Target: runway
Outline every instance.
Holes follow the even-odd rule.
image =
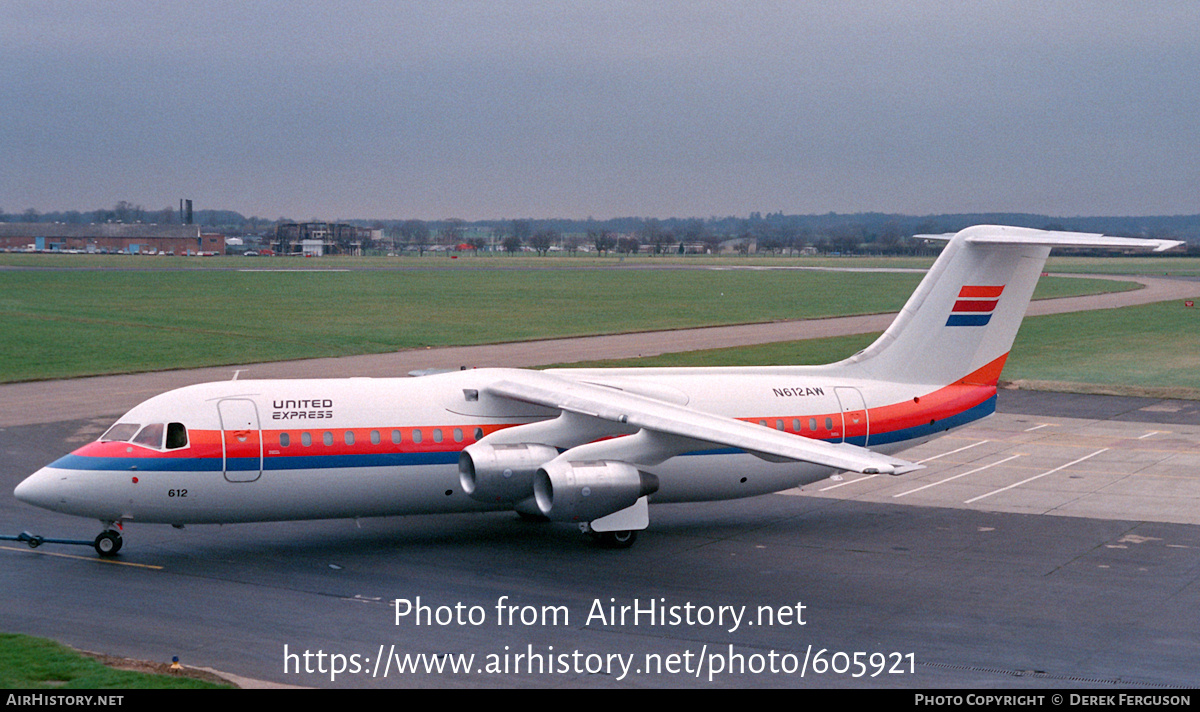
[[[172,528],[130,525],[118,562],[99,561],[89,549],[46,545],[34,551],[10,541],[0,548],[4,569],[0,627],[115,655],[213,668],[271,684],[325,687],[530,686],[645,687],[1191,687],[1200,672],[1200,621],[1190,614],[1200,603],[1200,529],[1194,523],[1200,414],[1193,402],[1002,392],[998,416],[910,451],[928,469],[897,478],[818,483],[796,492],[728,502],[652,507],[652,526],[629,551],[599,549],[567,525],[530,524],[508,514]],[[85,420],[4,428],[0,433],[0,529],[91,539],[99,524],[29,508],[13,500],[10,489],[29,472],[92,436],[104,421]],[[897,498],[900,494],[1019,453],[1023,459]],[[623,622],[602,612],[637,607],[677,611],[682,620],[628,614]],[[1104,453],[969,504],[965,501],[1069,463],[1104,446]],[[396,672],[399,664],[448,665],[470,661],[469,672]],[[428,607],[428,625],[395,614],[394,599]],[[497,603],[533,617],[502,622]],[[743,612],[740,626],[716,617],[722,609]],[[448,617],[456,610],[476,613],[480,624]]]

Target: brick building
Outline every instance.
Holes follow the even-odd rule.
[[[198,225],[122,224],[0,223],[0,249],[54,251],[75,250],[92,253],[172,254],[176,255],[225,254],[224,235],[202,233]]]

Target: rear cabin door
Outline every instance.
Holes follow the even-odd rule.
[[[834,390],[840,404],[843,427],[843,441],[849,443],[860,446],[866,446],[869,438],[869,426],[867,410],[861,393],[857,388],[839,387]]]
[[[223,461],[224,476],[230,482],[249,482],[257,480],[262,474],[262,440],[257,409],[253,401],[246,399],[224,399],[217,403],[222,429]]]

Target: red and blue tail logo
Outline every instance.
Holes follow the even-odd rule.
[[[954,305],[952,312],[947,321],[945,326],[983,326],[988,324],[1005,286],[963,286]]]

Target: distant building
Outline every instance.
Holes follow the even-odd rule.
[[[0,223],[0,249],[14,250],[63,251],[69,250],[93,253],[172,254],[177,255],[200,254],[225,254],[224,235],[202,233],[198,225],[123,224],[115,223],[91,224],[87,225],[55,223]]]
[[[382,238],[382,231],[343,223],[315,222],[303,223],[279,223],[276,227],[275,236],[272,242],[272,248],[279,254],[300,254],[316,256],[331,254],[361,255],[363,247]]]

